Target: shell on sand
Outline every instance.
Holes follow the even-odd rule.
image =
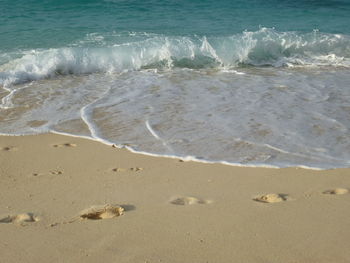
[[[124,211],[124,208],[120,206],[116,205],[107,204],[105,205],[97,206],[93,206],[87,209],[83,210],[80,214],[80,218],[85,219],[90,219],[95,220],[112,218],[117,217],[123,215]]]

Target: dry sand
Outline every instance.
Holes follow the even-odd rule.
[[[206,263],[297,263],[350,262],[350,169],[340,169],[320,171],[291,168],[285,169],[245,168],[190,162],[182,162],[176,159],[158,158],[135,154],[96,142],[67,136],[47,134],[46,135],[14,137],[0,136],[0,262],[125,262]]]

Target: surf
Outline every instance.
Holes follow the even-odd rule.
[[[138,34],[133,32],[124,34],[122,38],[117,35],[113,36],[101,34],[90,34],[82,40],[67,46],[57,48],[26,50],[1,54],[0,64],[0,85],[5,86],[38,80],[52,78],[63,75],[76,75],[96,73],[117,73],[142,70],[171,70],[175,68],[198,69],[211,69],[224,70],[248,67],[266,67],[285,68],[300,67],[304,68],[313,67],[337,67],[350,68],[350,36],[339,34],[328,34],[315,31],[307,33],[289,32],[279,32],[272,28],[261,28],[257,31],[247,31],[229,36],[212,37],[200,36],[169,36],[154,34]]]

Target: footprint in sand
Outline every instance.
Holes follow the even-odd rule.
[[[347,194],[349,193],[349,189],[343,188],[334,188],[336,189],[327,190],[323,192],[323,194],[336,195],[340,195]]]
[[[13,146],[8,146],[0,148],[2,152],[3,151],[8,152],[17,151],[17,148]]]
[[[75,217],[68,221],[52,223],[51,222],[50,227],[54,227],[62,224],[66,224],[73,223],[79,220],[84,220],[86,219],[91,220],[95,220],[108,219],[118,217],[124,214],[125,211],[128,211],[135,210],[135,206],[131,205],[123,205],[105,204],[103,205],[95,205],[81,211],[77,217]]]
[[[63,171],[59,170],[53,170],[49,171],[49,174],[54,175],[62,175],[63,173]],[[36,177],[43,176],[45,175],[45,173],[35,172],[30,175]]]
[[[13,223],[17,224],[24,225],[27,223],[31,223],[39,221],[39,218],[32,213],[24,213],[20,214],[14,215],[9,215],[1,219],[0,218],[0,223]]]
[[[117,217],[123,215],[124,211],[124,208],[117,205],[108,204],[104,205],[98,206],[93,206],[80,212],[79,218],[82,219],[89,219],[93,220],[106,219]]]
[[[59,170],[54,170],[50,171],[50,174],[53,175],[59,175],[63,174],[63,172]]]
[[[115,172],[124,172],[131,171],[136,172],[141,171],[144,169],[140,167],[125,168],[121,168],[117,167],[119,168],[113,168],[112,171]]]
[[[188,205],[205,204],[209,204],[213,202],[210,200],[206,200],[194,197],[188,196],[184,197],[178,197],[170,201],[171,204],[178,205]]]
[[[287,201],[288,197],[288,195],[284,194],[280,194],[270,193],[265,195],[259,196],[253,199],[255,201],[266,203],[275,203],[280,202]]]
[[[44,174],[37,172],[35,172],[31,174],[31,176],[38,177],[38,176],[42,176]]]
[[[67,147],[76,147],[77,145],[73,143],[64,143],[62,144],[56,144],[52,146],[56,148]]]

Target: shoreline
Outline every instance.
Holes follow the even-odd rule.
[[[153,157],[165,158],[179,160],[189,162],[196,162],[206,164],[214,164],[225,165],[234,167],[251,168],[281,169],[292,168],[311,170],[320,171],[324,171],[338,169],[349,169],[350,167],[338,167],[330,168],[310,167],[305,165],[289,166],[277,166],[265,164],[250,164],[232,163],[225,161],[211,161],[197,158],[194,156],[187,156],[183,158],[178,156],[172,155],[164,155],[151,153],[143,151],[138,151],[126,145],[122,144],[116,144],[107,140],[81,135],[76,135],[63,132],[49,131],[49,132],[33,134],[4,134],[0,133],[0,136],[9,137],[34,136],[38,136],[48,134],[50,134],[71,137],[100,143],[109,147],[114,147],[120,149],[125,149],[132,153],[137,154]]]
[[[49,133],[37,135],[13,136],[0,136],[0,228],[3,238],[0,242],[0,250],[3,262],[95,262],[99,261],[110,262],[241,262],[248,263],[268,262],[272,263],[313,262],[348,262],[350,235],[349,208],[350,168],[341,168],[326,170],[315,170],[296,167],[286,168],[241,167],[219,164],[213,164],[133,153],[126,149],[115,148],[90,139]],[[115,203],[124,209],[123,214],[109,218],[98,220],[82,219],[81,212],[98,205],[102,206]]]

